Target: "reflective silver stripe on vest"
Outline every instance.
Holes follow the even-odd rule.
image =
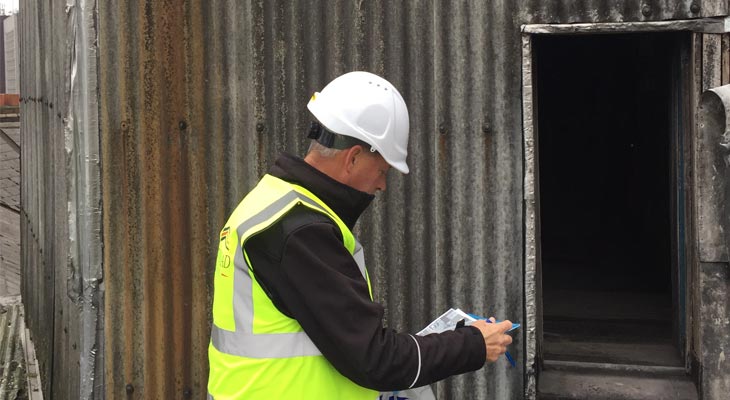
[[[238,356],[250,358],[286,358],[298,356],[308,356],[321,355],[321,353],[305,332],[270,334],[256,334],[240,332],[233,332],[221,329],[217,329],[214,327],[211,338],[216,349],[221,352]]]
[[[243,246],[239,242],[234,257],[234,289],[233,302],[236,331],[234,332],[218,328],[214,323],[212,327],[211,340],[214,347],[220,352],[236,356],[251,358],[286,358],[300,356],[308,356],[321,355],[321,353],[305,332],[266,334],[253,334],[253,282],[242,250]],[[268,220],[294,200],[299,200],[313,206],[329,215],[327,211],[311,199],[295,191],[290,191],[257,214],[240,224],[236,229],[239,239],[250,229]],[[361,273],[364,267],[364,256],[361,255],[362,262]]]
[[[364,258],[364,250],[362,246],[359,241],[355,240],[355,247],[353,257],[358,266],[361,273],[363,277],[366,281],[368,280],[366,270],[366,266]]]
[[[234,297],[233,301],[234,309],[234,321],[238,332],[240,327],[244,328],[244,332],[251,332],[253,324],[252,283],[249,273],[249,269],[243,254],[242,246],[238,244],[234,258],[234,267],[238,270],[234,274]],[[277,200],[260,212],[242,223],[236,228],[239,240],[250,229],[268,220],[290,203],[295,200],[299,200],[308,203],[325,212],[327,212],[322,207],[312,200],[302,195],[295,191],[291,191],[286,194]],[[243,281],[238,283],[237,279],[241,279]],[[239,310],[243,312],[236,312]]]

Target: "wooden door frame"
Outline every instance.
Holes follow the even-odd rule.
[[[524,393],[526,399],[536,399],[538,373],[542,366],[542,283],[540,243],[539,164],[537,123],[538,119],[537,98],[538,94],[534,75],[536,68],[534,64],[533,35],[571,35],[617,33],[676,32],[692,32],[689,67],[692,70],[680,72],[687,82],[682,82],[682,90],[688,90],[680,105],[686,112],[684,121],[679,122],[686,148],[677,156],[672,146],[672,172],[681,174],[672,183],[673,189],[682,178],[686,189],[691,190],[692,174],[687,170],[693,166],[694,156],[692,149],[697,133],[695,110],[701,88],[697,87],[702,74],[702,57],[697,56],[697,37],[703,34],[717,34],[730,32],[730,18],[705,18],[704,19],[650,22],[604,23],[592,24],[539,24],[522,26],[522,83],[524,188],[524,229],[525,233],[524,248],[524,302],[525,306]],[[688,371],[693,363],[690,352],[695,328],[689,325],[694,307],[691,303],[693,298],[692,289],[696,247],[694,242],[692,192],[684,195],[689,201],[684,205],[686,222],[684,237],[675,237],[672,243],[684,243],[687,250],[684,255],[687,267],[685,279],[686,285],[684,296],[687,303],[684,313],[685,321],[684,354]],[[684,157],[685,171],[677,171],[675,156]],[[676,138],[672,137],[670,145],[674,146]],[[676,232],[676,222],[671,226]]]

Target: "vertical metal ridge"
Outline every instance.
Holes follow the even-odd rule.
[[[207,144],[210,140],[203,117],[207,110],[201,96],[185,96],[188,103],[186,120],[189,132],[188,172],[190,176],[190,226],[189,237],[184,239],[184,243],[189,249],[191,267],[190,272],[190,295],[185,297],[187,307],[191,307],[190,318],[190,354],[207,355],[208,339],[210,331],[208,278],[206,266],[216,249],[211,249],[211,244],[217,242],[209,227],[210,214],[207,202],[210,184],[206,175],[208,170],[207,165]],[[186,63],[189,67],[187,71],[187,93],[205,93],[205,82],[204,43],[193,38],[203,37],[205,16],[205,2],[201,0],[187,3],[186,18]],[[207,391],[207,367],[199,365],[195,368],[190,368],[188,380],[189,387],[183,387],[183,398],[187,390],[198,397]],[[181,362],[192,364],[185,357]]]

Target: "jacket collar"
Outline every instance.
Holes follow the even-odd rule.
[[[313,167],[302,159],[283,152],[271,168],[269,174],[288,182],[300,185],[309,190],[331,208],[351,230],[360,216],[373,200],[375,196],[358,190],[339,182]]]

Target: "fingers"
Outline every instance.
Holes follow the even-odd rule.
[[[502,333],[495,337],[494,342],[496,345],[501,347],[503,354],[506,350],[507,346],[508,346],[513,342],[513,338],[509,335],[505,334]]]
[[[488,319],[491,323],[485,323],[483,327],[479,327],[482,331],[487,349],[487,362],[495,362],[507,351],[507,347],[513,342],[513,337],[505,333],[512,328],[512,323],[508,320],[497,323],[495,318],[493,317]]]
[[[500,356],[507,352],[507,347],[511,342],[511,337],[510,340],[505,340],[504,344],[497,345],[487,346],[487,361],[494,362],[498,360]]]
[[[490,316],[489,321],[490,321],[498,327],[499,332],[503,332],[502,333],[506,332],[511,329],[513,324],[512,325],[511,321],[507,320],[497,323],[495,318]]]
[[[506,321],[503,321],[498,324],[500,327],[501,332],[506,332],[512,328],[512,322],[508,320],[504,320]]]

